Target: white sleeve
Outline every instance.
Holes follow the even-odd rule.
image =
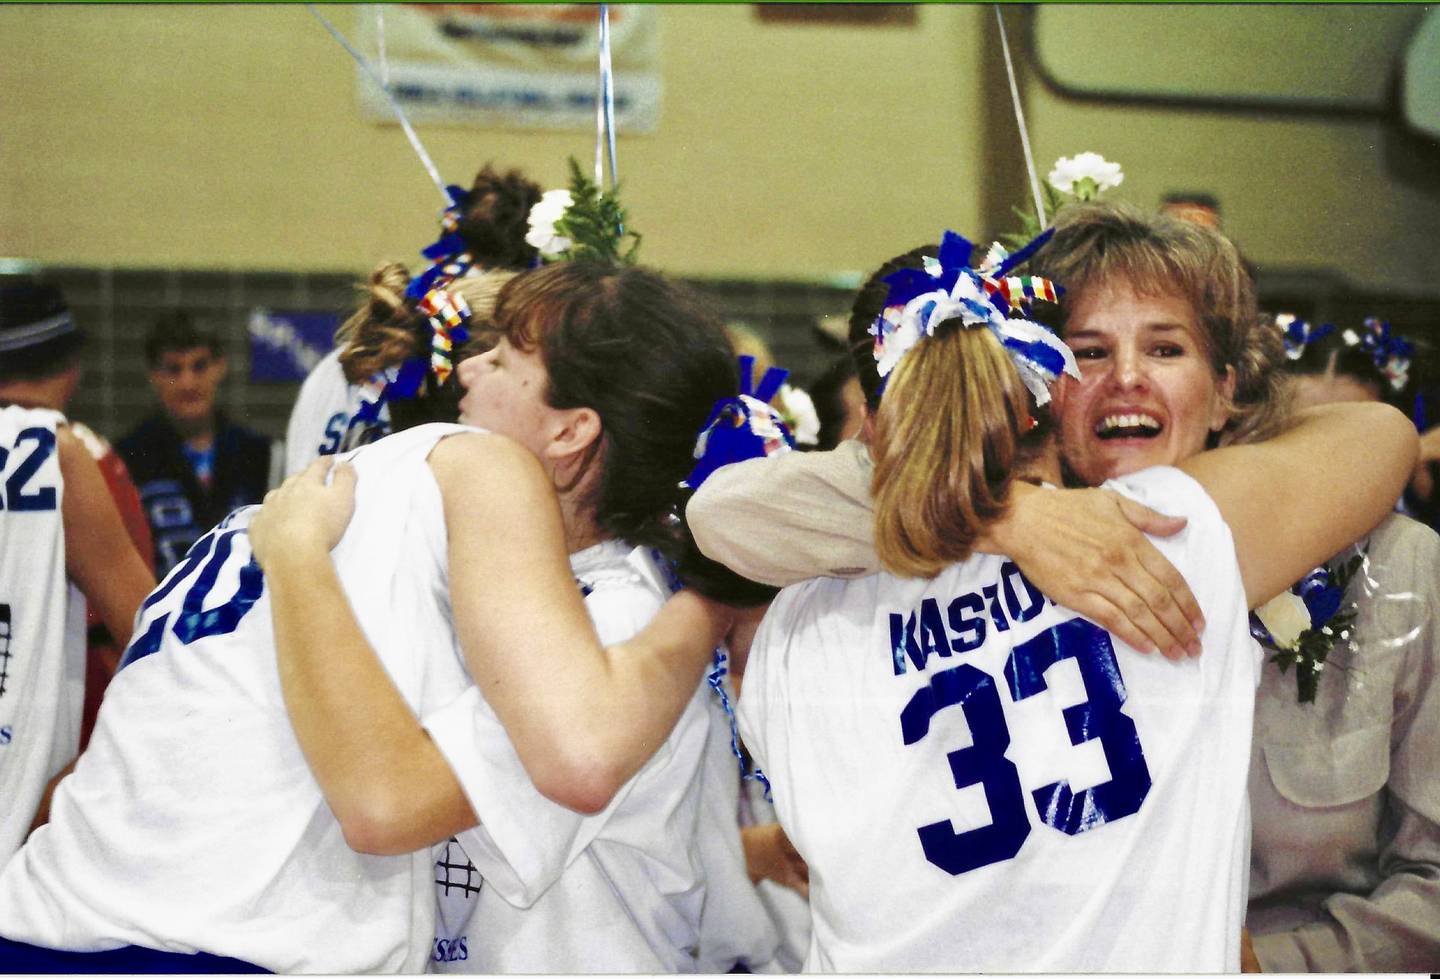
[[[302,470],[318,457],[331,417],[337,413],[344,413],[347,406],[348,390],[339,361],[339,350],[333,350],[313,368],[302,384],[287,425],[285,440],[285,473],[286,477]]]
[[[504,727],[475,688],[421,720],[449,763],[479,819],[479,826],[457,835],[471,861],[503,898],[517,907],[529,907],[590,844],[605,827],[633,789],[636,779],[626,782],[603,812],[587,817],[547,799],[534,787]],[[638,632],[660,608],[660,598],[650,590],[632,583],[602,583],[585,600],[602,644],[609,645],[623,641]],[[668,753],[668,742],[657,754]]]

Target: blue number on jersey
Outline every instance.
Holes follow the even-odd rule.
[[[27,494],[25,487],[56,449],[56,437],[54,432],[45,428],[33,427],[22,430],[17,436],[14,443],[16,450],[25,441],[35,442],[35,447],[20,463],[6,481],[4,499],[0,501],[0,508],[7,506],[13,511],[54,511],[59,503],[55,486],[41,487]],[[9,451],[0,447],[0,469],[8,462]]]
[[[1076,660],[1088,700],[1064,709],[1063,714],[1072,745],[1096,739],[1100,742],[1111,773],[1111,780],[1074,794],[1066,781],[1053,782],[1031,792],[1043,822],[1071,836],[1137,812],[1150,790],[1151,780],[1134,721],[1121,711],[1127,697],[1109,633],[1083,619],[1071,619],[1015,648],[1005,667],[1006,680],[1015,702],[1046,690],[1045,672],[1050,666],[1068,657]]]
[[[264,586],[263,573],[252,556],[240,569],[237,589],[229,599],[217,607],[206,609],[204,605],[225,565],[232,562],[235,538],[245,532],[239,529],[227,530],[223,524],[194,543],[183,561],[143,603],[137,617],[136,636],[125,652],[117,671],[157,651],[160,647],[171,618],[170,610],[149,620],[150,610],[192,577],[170,632],[184,645],[208,636],[228,634],[234,630],[260,597]]]
[[[1044,671],[1062,659],[1076,660],[1089,700],[1063,710],[1072,745],[1099,739],[1110,767],[1112,780],[1075,794],[1064,780],[1031,791],[1043,823],[1071,836],[1138,812],[1152,784],[1133,720],[1122,712],[1126,692],[1109,635],[1088,621],[1073,618],[1014,648],[1005,666],[1006,683],[1015,702],[1046,690]],[[942,709],[959,704],[970,730],[972,745],[947,754],[956,788],[982,784],[991,815],[991,825],[957,833],[948,819],[917,828],[925,858],[953,876],[1015,857],[1031,831],[1017,770],[1005,754],[1011,740],[998,691],[991,676],[967,664],[938,673],[912,696],[900,715],[905,745],[917,743],[929,733],[931,719]]]
[[[962,665],[934,675],[928,685],[916,691],[900,715],[905,745],[913,744],[927,736],[934,715],[944,708],[959,704],[972,734],[972,745],[947,754],[956,789],[982,784],[992,817],[991,825],[957,833],[948,819],[917,829],[927,859],[954,876],[1016,856],[1030,832],[1017,770],[1004,754],[1011,740],[993,678],[971,665]]]

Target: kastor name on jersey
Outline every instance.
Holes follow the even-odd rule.
[[[967,592],[950,600],[942,615],[940,599],[929,597],[923,599],[918,608],[903,612],[897,611],[888,613],[891,654],[895,676],[904,675],[908,669],[907,660],[918,670],[925,670],[930,657],[950,658],[952,654],[972,651],[983,645],[990,628],[1000,632],[1008,631],[1012,624],[1029,621],[1040,613],[1048,599],[1021,572],[1013,562],[1005,561],[1001,566],[999,580],[976,591]]]

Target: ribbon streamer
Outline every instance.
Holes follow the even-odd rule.
[[[309,11],[343,47],[384,95],[410,143],[438,190],[449,200],[445,184],[398,101],[365,58],[343,35],[333,24],[320,13],[313,3],[305,3]]]
[[[613,196],[618,183],[616,140],[614,117],[614,84],[609,11],[609,4],[602,3],[599,8],[598,23],[599,71],[597,82],[597,131],[595,157],[595,183],[598,190],[604,186],[603,152],[607,150],[610,175],[610,191]],[[623,222],[619,231],[624,234]]]
[[[1038,173],[1034,163],[1028,130],[1021,102],[1015,75],[1008,38],[1001,11],[1000,4],[995,4],[995,11],[1014,110],[1021,139],[1024,158],[1029,176],[1039,226],[1043,229],[1048,226],[1048,219],[1045,211]]]
[[[1021,379],[1039,406],[1050,401],[1049,387],[1064,372],[1079,379],[1078,366],[1071,350],[1045,326],[1011,315],[1016,312],[1026,313],[1035,299],[1058,300],[1065,290],[1046,279],[1032,276],[1010,277],[1004,275],[1036,252],[1051,236],[1048,230],[1011,257],[1002,249],[992,248],[979,270],[969,265],[975,247],[970,241],[950,230],[943,235],[937,258],[926,260],[924,269],[902,269],[884,278],[890,286],[886,307],[869,330],[876,340],[874,353],[881,378],[886,379],[906,352],[948,320],[958,319],[966,327],[984,325],[994,333],[1013,361]]]

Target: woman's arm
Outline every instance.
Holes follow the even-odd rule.
[[[1247,598],[1252,608],[1264,603],[1374,527],[1393,509],[1414,467],[1418,441],[1413,424],[1400,411],[1379,403],[1351,403],[1320,406],[1298,413],[1292,428],[1268,442],[1224,448],[1199,454],[1179,466],[1201,483],[1218,507],[1233,535]]]
[[[714,649],[729,625],[729,611],[685,591],[671,600],[641,634],[615,647],[600,648],[565,555],[563,526],[550,481],[533,457],[514,443],[489,435],[469,434],[445,439],[429,458],[443,494],[450,541],[451,589],[458,635],[471,674],[508,733],[533,782],[544,795],[580,811],[599,811],[664,741],[695,690]]]
[[[108,628],[117,645],[123,648],[129,642],[136,610],[155,585],[155,580],[128,534],[97,462],[79,439],[65,427],[57,428],[58,456],[64,482],[61,508],[65,535],[67,572]]]
[[[442,440],[430,458],[444,497],[450,545],[451,592],[458,634],[470,671],[508,732],[536,787],[555,801],[581,811],[598,811],[663,742],[695,688],[729,614],[687,592],[673,598],[645,631],[623,645],[600,648],[565,559],[560,515],[548,482],[529,453],[495,436],[464,435]],[[407,852],[475,825],[476,817],[447,763],[391,682],[355,620],[328,554],[351,517],[354,470],[340,465],[331,486],[322,482],[330,461],[322,459],[269,496],[249,532],[270,587],[283,692],[303,750],[352,847],[369,853]]]
[[[1043,491],[1016,482],[1009,512],[988,527],[976,550],[1010,556],[1043,593],[1101,625],[1138,650],[1159,649],[1176,658],[1197,650],[1203,615],[1183,578],[1144,535],[1169,536],[1184,527],[1184,521],[1168,518],[1104,490]],[[830,452],[792,453],[734,463],[712,473],[687,506],[687,521],[702,552],[747,578],[782,586],[816,576],[854,577],[878,571],[869,485],[873,470],[866,446],[851,439]]]

